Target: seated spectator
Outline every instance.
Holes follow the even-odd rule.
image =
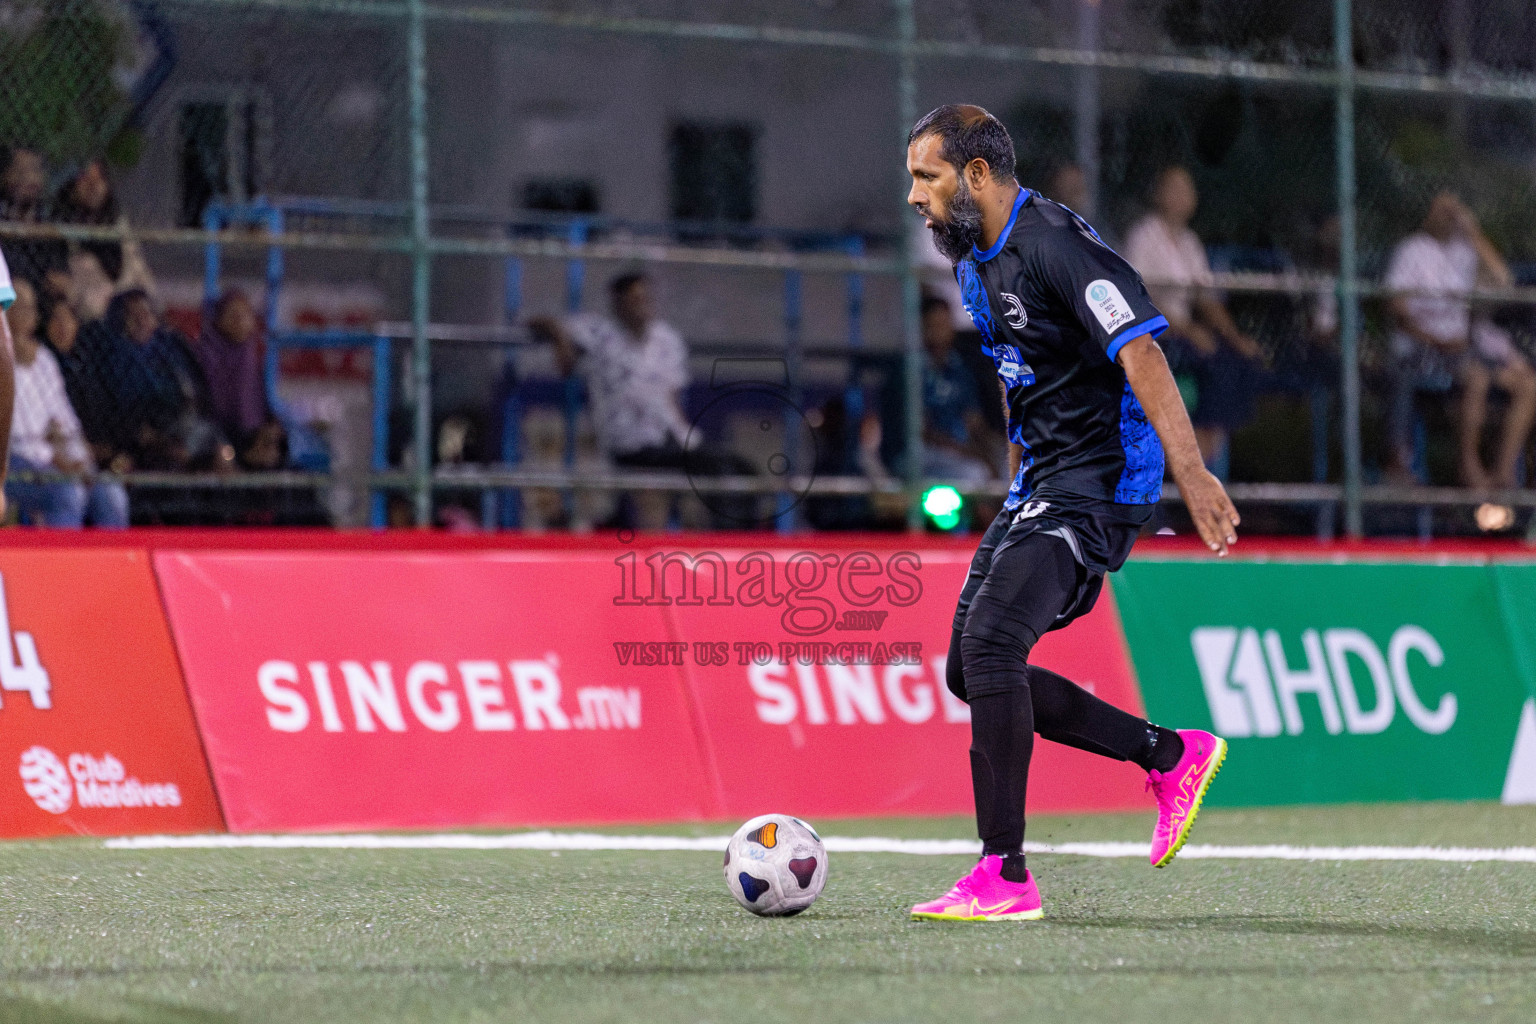
[[[656,318],[649,280],[643,273],[627,273],[609,283],[613,315],[579,314],[564,322],[541,318],[530,325],[535,332],[554,338],[558,365],[566,376],[581,368],[587,381],[599,443],[615,464],[624,468],[681,470],[695,476],[752,475],[754,468],[741,457],[703,445],[701,432],[691,425],[681,410],[680,395],[689,378],[686,346],[676,329]],[[753,520],[754,499],[711,499],[722,525],[740,525]],[[665,505],[652,502],[642,513],[640,526],[657,529],[665,523]]]
[[[108,240],[85,241],[71,245],[68,264],[72,286],[72,303],[86,321],[102,318],[113,294],[139,288],[152,295],[155,285],[137,243],[131,239],[126,241]],[[52,219],[65,223],[128,227],[127,218],[120,213],[103,161],[96,159],[88,162],[60,191],[52,212]]]
[[[206,383],[209,415],[214,425],[233,443],[240,466],[254,470],[277,470],[285,463],[286,432],[268,405],[262,374],[259,320],[251,300],[241,291],[231,289],[215,303],[193,351]]]
[[[1514,280],[1505,262],[1482,231],[1473,212],[1449,191],[1436,195],[1419,230],[1398,243],[1389,263],[1384,284],[1394,294],[1389,303],[1392,317],[1393,397],[1390,422],[1395,476],[1411,479],[1413,400],[1418,390],[1449,391],[1455,382],[1463,387],[1458,459],[1462,482],[1470,487],[1516,486],[1521,460],[1536,417],[1536,372],[1507,333],[1481,314],[1475,315],[1464,293],[1479,284],[1507,288]],[[1495,384],[1510,396],[1495,466],[1491,472],[1483,464],[1479,448],[1487,413],[1487,395]]]
[[[955,333],[949,303],[940,296],[927,296],[922,303],[922,339],[926,354],[922,386],[923,412],[923,476],[968,484],[984,483],[996,477],[997,454],[985,443],[988,435],[979,405],[977,383],[954,348]]]
[[[1151,196],[1154,209],[1129,230],[1125,248],[1126,259],[1143,276],[1150,297],[1169,322],[1169,329],[1160,340],[1176,373],[1192,375],[1198,391],[1191,415],[1203,459],[1219,476],[1224,477],[1231,432],[1252,419],[1254,400],[1261,386],[1263,353],[1256,341],[1238,328],[1223,302],[1213,290],[1213,278],[1202,242],[1189,226],[1198,204],[1198,194],[1189,171],[1177,166],[1165,168],[1157,177]]]
[[[7,499],[15,505],[24,521],[53,527],[80,528],[88,517],[93,525],[113,529],[128,525],[128,498],[122,484],[95,479],[95,464],[80,424],[66,394],[63,378],[52,352],[40,343],[37,295],[30,283],[16,280],[17,299],[6,313],[14,344],[16,388],[9,467],[13,477],[6,483]],[[15,479],[17,474],[55,473],[70,478],[48,481]]]
[[[115,397],[118,369],[112,365],[108,340],[97,323],[83,330],[70,303],[58,298],[51,298],[41,303],[41,332],[60,368],[70,403],[80,421],[97,466],[117,472],[127,472],[133,468],[131,454],[134,432],[123,416]]]
[[[149,295],[140,288],[116,295],[108,307],[103,327],[109,344],[109,361],[115,368],[115,396],[123,419],[133,425],[134,461],[143,468],[161,470],[226,470],[234,467],[235,451],[208,415],[210,397],[202,371],[186,339],[173,328],[162,324]]]
[[[31,148],[18,147],[0,151],[0,219],[39,224],[46,219],[47,174],[41,154]],[[42,287],[39,299],[50,297],[69,298],[72,286],[69,270],[68,246],[61,240],[7,238],[2,249],[13,276],[30,280]]]

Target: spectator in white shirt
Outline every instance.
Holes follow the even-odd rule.
[[[1389,263],[1384,284],[1393,294],[1389,304],[1393,325],[1391,348],[1394,364],[1391,427],[1395,476],[1411,476],[1413,401],[1418,391],[1448,392],[1456,382],[1462,386],[1459,458],[1461,481],[1469,487],[1516,486],[1519,465],[1536,419],[1536,372],[1506,332],[1474,309],[1463,293],[1479,285],[1508,288],[1514,280],[1504,260],[1482,231],[1473,212],[1449,191],[1436,195],[1420,229],[1397,244]],[[1485,469],[1479,449],[1487,414],[1487,395],[1494,385],[1510,396],[1494,470]]]
[[[1191,414],[1202,457],[1222,477],[1231,432],[1245,424],[1253,415],[1253,401],[1259,388],[1263,353],[1257,341],[1239,329],[1213,286],[1213,278],[1202,242],[1189,226],[1199,203],[1193,177],[1183,167],[1171,166],[1159,173],[1151,194],[1153,209],[1127,232],[1124,256],[1144,279],[1150,297],[1169,322],[1169,331],[1161,340],[1176,371],[1193,376],[1199,391]]]
[[[53,353],[36,337],[40,321],[37,294],[30,282],[15,281],[16,299],[6,313],[14,345],[16,386],[9,465],[13,478],[6,483],[7,496],[28,523],[53,527],[80,528],[88,517],[95,526],[121,529],[128,524],[128,498],[122,485],[95,479],[94,461],[77,417],[68,400],[62,375]],[[71,479],[44,481],[17,481],[13,475],[17,473],[59,473]]]
[[[543,317],[529,323],[534,332],[554,338],[557,362],[563,375],[581,371],[587,382],[593,419],[600,446],[616,465],[627,468],[680,470],[694,476],[751,475],[754,467],[741,457],[703,445],[701,432],[689,423],[681,409],[681,393],[689,379],[686,344],[675,329],[656,317],[649,279],[641,273],[626,273],[610,282],[612,316],[581,313],[563,322]],[[708,502],[723,526],[744,525],[753,518],[752,501],[711,498]],[[656,528],[665,525],[667,503],[647,502],[639,511],[639,527]]]

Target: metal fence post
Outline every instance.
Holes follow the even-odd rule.
[[[783,476],[787,482],[799,472],[814,473],[814,461],[808,466],[803,464],[802,447],[804,440],[799,426],[804,419],[804,395],[801,387],[803,372],[803,279],[800,270],[787,270],[784,275],[783,305],[785,340],[785,365],[789,404],[784,410],[781,419],[784,430],[784,451],[788,458]],[[780,533],[793,533],[798,524],[796,497],[789,488],[775,494],[774,528]]]
[[[904,257],[901,281],[903,370],[905,388],[904,447],[908,529],[915,532],[923,529],[923,515],[921,507],[922,471],[922,359],[919,310],[920,294],[913,233],[910,229],[911,213],[905,204],[906,186],[901,189],[900,244]],[[914,0],[896,0],[898,37],[900,47],[898,67],[898,111],[902,155],[905,160],[907,134],[917,119]]]
[[[414,396],[416,403],[414,422],[414,521],[418,527],[430,526],[432,510],[432,460],[431,355],[428,335],[431,265],[428,184],[426,104],[426,47],[423,0],[408,0],[409,125],[410,129],[412,297],[411,310]]]
[[[1352,0],[1334,0],[1335,55],[1337,74],[1336,103],[1336,164],[1340,227],[1339,289],[1342,429],[1344,464],[1344,507],[1345,533],[1354,539],[1363,536],[1361,496],[1362,477],[1360,412],[1361,406],[1361,385],[1359,359],[1360,310],[1357,276],[1356,189],[1354,106],[1355,70],[1352,43]]]
[[[1087,184],[1088,208],[1077,211],[1085,217],[1097,217],[1101,170],[1099,133],[1101,114],[1099,68],[1085,63],[1074,71],[1074,114],[1073,127],[1075,156]],[[1098,53],[1100,42],[1100,0],[1078,0],[1077,25],[1077,45],[1080,51]]]
[[[371,467],[374,473],[385,473],[389,467],[389,435],[392,394],[392,346],[390,338],[380,335],[373,340],[373,398]],[[387,491],[375,486],[370,493],[370,525],[375,528],[382,528],[387,525]]]

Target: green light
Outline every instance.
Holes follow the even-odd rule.
[[[952,530],[959,524],[963,498],[954,487],[942,484],[933,486],[924,493],[921,506],[936,526],[943,530]]]

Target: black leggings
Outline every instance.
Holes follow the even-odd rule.
[[[963,630],[953,630],[946,669],[948,689],[971,706],[973,739],[970,753],[979,832],[985,853],[1016,855],[1022,850],[1027,779],[1035,733],[1053,741],[1119,760],[1133,760],[1147,768],[1158,733],[1147,721],[1116,708],[1054,672],[1027,663],[1038,637],[1079,600],[1085,573],[1062,538],[1037,531],[999,549],[967,613]]]
[[[1146,740],[1147,722],[1110,704],[1057,673],[1039,666],[1026,665],[1024,688],[1030,697],[1033,731],[1047,740],[1122,761],[1136,760]],[[970,704],[965,687],[960,631],[952,631],[946,670],[946,682],[951,693]]]

